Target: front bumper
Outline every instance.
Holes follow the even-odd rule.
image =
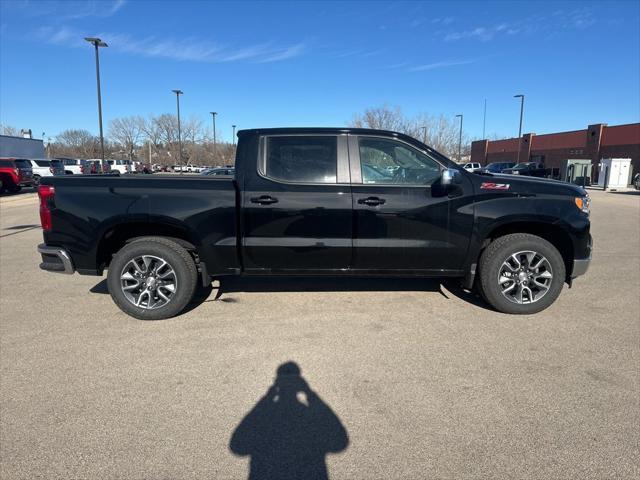
[[[65,249],[57,247],[52,247],[45,244],[40,244],[38,247],[38,251],[42,257],[42,263],[39,264],[40,269],[53,272],[68,274],[73,274],[75,270],[72,259]]]
[[[592,240],[590,237],[588,246],[589,252],[588,258],[580,259],[573,259],[573,267],[571,277],[572,279],[585,274],[587,271],[591,262],[593,246]]]

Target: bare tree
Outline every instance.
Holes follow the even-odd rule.
[[[142,137],[143,133],[142,126],[144,122],[141,117],[132,116],[128,117],[116,118],[110,122],[109,131],[109,136],[111,140],[122,147],[127,153],[130,160],[134,159],[135,149]]]
[[[411,118],[404,115],[400,107],[391,107],[386,104],[380,107],[368,108],[362,113],[354,116],[350,125],[354,127],[390,130],[406,134],[422,141],[440,152],[453,158],[457,157],[459,138],[459,127],[454,118],[449,119],[443,115],[436,117],[426,114],[422,114]],[[469,137],[463,133],[462,142],[464,152],[469,149]]]
[[[10,136],[19,136],[20,132],[20,130],[12,126],[11,126],[4,124],[0,124],[0,134]]]
[[[56,138],[56,151],[62,154],[80,158],[96,158],[98,150],[99,139],[86,130],[80,129],[68,129],[60,133]]]

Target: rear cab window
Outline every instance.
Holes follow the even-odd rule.
[[[266,152],[264,158],[264,164],[261,170],[263,175],[273,180],[294,183],[312,183],[337,184],[337,137],[333,135],[295,135],[293,136],[266,136]]]

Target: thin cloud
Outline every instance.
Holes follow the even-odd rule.
[[[519,34],[531,34],[539,31],[556,32],[569,29],[582,29],[587,28],[595,24],[596,20],[591,10],[587,8],[582,8],[569,11],[557,10],[549,15],[536,14],[522,21],[508,23],[504,22],[494,25],[477,26],[471,29],[465,30],[441,31],[436,33],[448,42],[469,39],[487,42],[497,37]]]
[[[155,58],[163,58],[180,61],[187,61],[207,63],[216,63],[242,61],[247,61],[257,63],[265,63],[281,61],[296,57],[304,53],[307,46],[303,43],[284,46],[279,46],[268,43],[237,47],[222,45],[192,37],[181,39],[161,39],[155,36],[148,36],[141,39],[128,34],[108,32],[95,34],[91,31],[91,36],[97,36],[103,39],[109,46],[113,50],[134,55]],[[37,38],[54,45],[69,47],[80,47],[85,45],[83,39],[86,35],[75,29],[67,27],[62,27],[57,29],[49,28],[40,29],[36,34]]]
[[[436,62],[433,63],[414,66],[406,69],[406,71],[411,72],[416,72],[427,71],[449,67],[465,65],[475,63],[480,59],[468,59],[466,60],[452,60]]]

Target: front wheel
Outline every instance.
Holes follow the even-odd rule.
[[[114,257],[108,269],[107,282],[112,299],[121,310],[129,315],[142,320],[158,320],[172,317],[181,313],[194,296],[197,280],[197,270],[194,260],[184,248],[174,241],[160,237],[146,237],[134,241],[124,246]]]
[[[484,250],[479,263],[479,275],[480,291],[486,301],[499,311],[514,314],[531,314],[539,312],[550,306],[557,298],[562,290],[566,273],[564,260],[558,250],[549,242],[535,235],[519,233],[502,236],[494,241]]]
[[[33,177],[34,187],[38,187],[40,183],[41,178],[40,175],[33,175]]]

